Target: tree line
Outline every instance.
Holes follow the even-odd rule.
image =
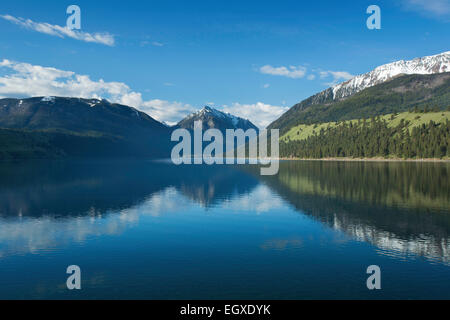
[[[363,119],[357,122],[345,121],[334,127],[323,128],[318,132],[304,140],[294,141],[280,141],[280,153],[282,157],[313,158],[348,157],[357,158],[392,157],[409,159],[414,158],[444,158],[450,156],[450,124],[448,118],[445,123],[431,122],[408,129],[410,122],[402,119],[398,125],[394,127],[388,125],[388,120],[375,117],[369,120]]]

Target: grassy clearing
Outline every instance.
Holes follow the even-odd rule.
[[[391,114],[380,116],[380,119],[385,120],[388,124],[389,127],[395,127],[399,125],[402,119],[405,121],[409,121],[408,129],[410,130],[413,128],[433,121],[437,123],[445,123],[448,119],[450,122],[450,111],[443,111],[439,112],[429,112],[425,113],[421,112],[417,113],[413,112],[405,112],[397,114]],[[321,130],[329,127],[333,128],[343,124],[342,120],[341,122],[331,122],[309,125],[299,125],[292,128],[284,135],[279,139],[286,142],[289,141],[304,140],[315,134],[319,134]],[[356,125],[361,120],[356,119],[345,121],[348,125],[351,122]],[[369,124],[371,119],[366,119]]]

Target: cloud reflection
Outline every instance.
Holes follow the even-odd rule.
[[[128,229],[135,227],[142,218],[149,217],[155,218],[171,214],[183,214],[189,207],[196,206],[203,210],[208,210],[200,202],[195,202],[173,186],[167,188],[150,196],[143,202],[134,206],[120,210],[112,210],[105,213],[92,207],[82,216],[60,218],[52,216],[44,216],[36,218],[30,217],[18,217],[14,219],[0,219],[0,257],[16,254],[34,254],[44,251],[51,251],[74,244],[82,244],[92,238],[104,236],[116,236],[122,234]],[[223,201],[221,208],[242,214],[244,212],[260,214],[284,206],[282,200],[273,196],[269,188],[264,185],[260,185],[247,194],[236,194],[232,197]]]

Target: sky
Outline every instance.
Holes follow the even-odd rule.
[[[331,86],[390,62],[437,54],[450,50],[450,0],[426,0],[352,1],[318,0],[312,1],[218,0],[108,1],[98,0],[44,1],[3,0],[0,4],[0,97],[65,96],[106,99],[138,108],[158,120],[173,124],[206,105],[249,119],[262,129],[296,103]],[[66,8],[76,4],[81,10],[81,30],[71,30],[66,27]],[[365,12],[370,5],[379,5],[381,12],[381,29],[368,30],[366,22],[370,15]]]

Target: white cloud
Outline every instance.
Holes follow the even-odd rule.
[[[157,41],[153,41],[151,42],[147,40],[143,40],[145,41],[141,41],[140,44],[141,47],[144,47],[150,44],[153,46],[161,47],[165,44]]]
[[[74,72],[61,70],[54,68],[10,61],[6,59],[0,62],[0,67],[11,71],[0,77],[0,94],[12,96],[73,96],[85,98],[96,98],[106,96],[113,100],[119,100],[126,95],[132,93],[130,89],[126,84],[118,82],[106,82],[101,79],[98,81],[92,81],[88,76],[75,74]]]
[[[450,16],[450,0],[403,0],[403,4],[406,9],[420,12],[421,13],[426,13],[430,14],[434,16],[441,17]]]
[[[35,22],[29,19],[17,18],[10,15],[0,15],[0,17],[6,20],[28,29],[36,31],[42,33],[63,38],[67,37],[82,41],[103,44],[109,46],[114,46],[115,42],[114,36],[108,33],[93,33],[93,34],[76,30],[72,30],[66,27],[44,23]]]
[[[222,111],[224,111],[242,118],[248,119],[253,123],[260,128],[265,128],[272,122],[281,116],[285,112],[290,108],[284,107],[271,105],[260,102],[258,102],[254,104],[246,104],[234,103],[230,106],[224,106]]]
[[[342,71],[328,71],[335,79],[340,80],[340,79],[349,80],[355,76],[349,73],[350,72]]]
[[[173,125],[189,114],[198,110],[193,106],[182,102],[157,99],[144,100],[141,93],[134,91],[126,84],[122,82],[108,82],[101,79],[96,81],[91,79],[88,75],[81,75],[71,71],[60,70],[55,68],[29,64],[4,59],[0,61],[0,96],[11,97],[55,96],[106,99],[118,103],[134,107],[148,114],[155,119]],[[254,104],[246,104],[234,103],[221,109],[234,115],[248,119],[261,128],[265,127],[284,113],[288,108],[258,102]]]
[[[328,77],[329,73],[328,75],[328,72],[324,71],[320,71],[319,74],[320,78],[323,79],[327,77]]]
[[[332,82],[327,82],[326,84],[330,86],[333,86],[340,82],[349,80],[355,76],[349,73],[350,72],[342,71],[322,71],[318,73],[320,74],[319,75],[322,80],[331,76],[333,78]]]
[[[163,121],[169,124],[174,124],[190,113],[195,111],[195,107],[179,102],[172,102],[158,99],[144,100],[141,93],[132,91],[129,86],[121,82],[107,82],[102,79],[97,81],[91,80],[89,76],[77,74],[71,71],[65,71],[50,67],[45,67],[23,63],[16,62],[4,59],[0,61],[0,96],[7,96],[11,97],[54,96],[107,99],[113,102],[132,106],[148,114],[159,121]],[[1,70],[7,70],[8,72],[2,74]]]
[[[332,76],[333,81],[326,84],[333,85],[337,83],[342,80],[345,81],[355,77],[348,72],[344,71],[325,71],[317,70],[313,69],[312,72],[307,75],[307,70],[305,67],[299,66],[298,67],[292,66],[287,67],[283,66],[279,67],[273,67],[270,65],[265,65],[259,69],[259,73],[286,77],[294,79],[304,78],[305,76],[309,80],[315,80],[318,75],[321,80]],[[268,87],[268,85],[264,85],[264,89]]]
[[[139,107],[140,110],[149,114],[156,119],[160,121],[163,121],[169,125],[173,125],[177,123],[184,117],[191,113],[195,112],[196,108],[190,105],[179,102],[171,102],[163,100],[157,99],[146,101]]]
[[[270,86],[270,84],[265,84],[264,83],[263,88],[269,88]]]
[[[282,76],[295,79],[302,78],[306,75],[307,68],[300,66],[291,66],[287,67],[283,66],[279,67],[274,67],[270,65],[266,65],[262,67],[258,70],[263,74],[267,74],[271,75]]]

